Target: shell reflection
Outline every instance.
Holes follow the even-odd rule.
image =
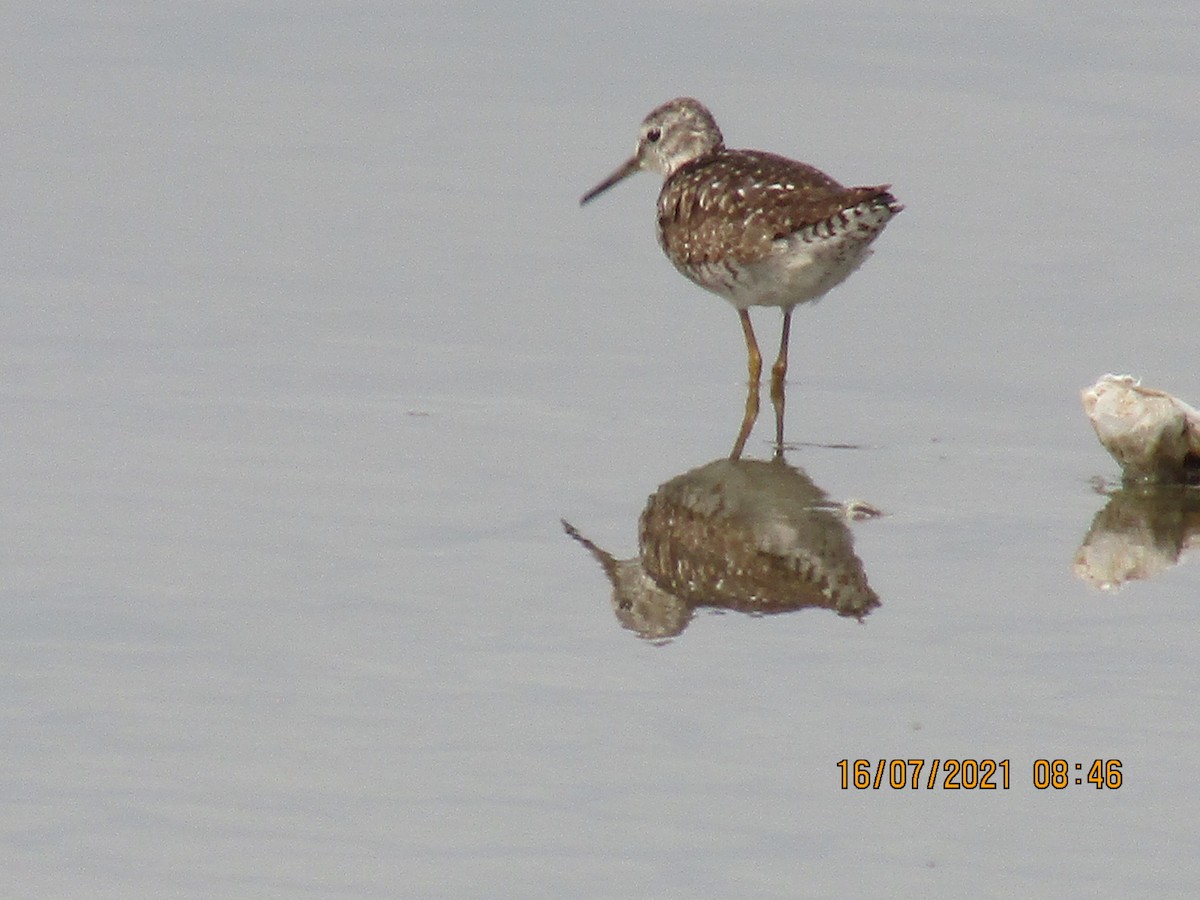
[[[1130,581],[1150,579],[1178,564],[1187,551],[1200,546],[1200,488],[1180,485],[1141,485],[1112,491],[1105,506],[1097,513],[1076,555],[1073,568],[1077,576],[1094,587],[1107,591],[1115,590]]]
[[[802,471],[779,458],[769,461],[721,459],[692,470],[663,484],[649,499],[639,521],[639,556],[621,561],[597,546],[564,520],[564,529],[598,559],[613,586],[612,606],[622,625],[647,639],[666,640],[684,631],[696,607],[720,608],[764,615],[820,606],[859,620],[880,604],[853,549],[853,539],[841,509]]]

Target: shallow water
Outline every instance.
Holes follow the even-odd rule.
[[[1191,499],[1111,508],[1116,471],[1082,415],[1078,392],[1107,371],[1130,371],[1194,404],[1200,400],[1193,339],[1199,14],[1187,3],[1124,7],[1074,2],[1047,13],[1003,3],[914,13],[904,4],[805,8],[802,23],[778,7],[368,6],[39,5],[0,36],[10,63],[6,206],[0,503],[8,524],[0,587],[10,677],[0,699],[6,742],[0,864],[16,895],[37,896],[1192,896],[1200,877],[1196,782],[1185,769],[1197,742],[1195,640],[1200,598]],[[638,556],[639,516],[662,485],[728,454],[744,409],[744,347],[732,310],[677,276],[653,242],[653,178],[634,179],[580,211],[577,197],[629,154],[641,116],[681,92],[706,101],[732,143],[801,157],[847,182],[890,182],[904,204],[861,272],[794,320],[785,459],[833,503],[860,498],[886,515],[840,524],[878,605],[860,619],[816,607],[762,616],[710,604],[687,609],[686,629],[649,641],[622,625],[598,560],[563,532],[562,518],[618,560]],[[841,790],[838,760],[1009,759],[1010,785],[992,790]],[[1152,576],[1101,592],[1075,569],[1102,524],[1108,548],[1153,554]],[[1037,760],[1121,761],[1121,787],[1034,788]],[[772,457],[767,403],[744,458]],[[777,313],[755,316],[764,346],[775,340]]]

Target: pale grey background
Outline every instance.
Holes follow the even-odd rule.
[[[0,870],[13,897],[1193,896],[1200,879],[1195,752],[1200,578],[1195,560],[1109,596],[1073,577],[1072,557],[1102,500],[1089,481],[1117,474],[1081,415],[1077,392],[1105,371],[1130,371],[1195,403],[1200,14],[1193,3],[1071,3],[616,3],[33,3],[4,12],[0,427],[2,727]],[[889,182],[906,205],[861,273],[795,320],[787,436],[806,444],[788,457],[835,497],[865,497],[891,514],[854,527],[859,555],[884,605],[861,626],[819,610],[768,618],[702,613],[676,642],[656,647],[617,627],[602,572],[558,527],[561,516],[619,555],[634,551],[637,513],[658,483],[727,452],[741,413],[745,350],[731,309],[678,277],[653,243],[654,179],[639,177],[582,211],[577,197],[629,154],[642,115],[681,92],[709,103],[731,143],[799,156],[847,182]],[[1013,788],[995,792],[841,792],[839,758],[1011,758]],[[1122,790],[1033,791],[1029,766],[1039,757],[1122,759]],[[775,340],[777,314],[759,315],[764,343]],[[750,455],[767,455],[768,426],[751,438]]]

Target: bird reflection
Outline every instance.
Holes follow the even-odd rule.
[[[860,620],[880,604],[853,549],[853,539],[842,511],[804,472],[777,455],[771,460],[719,459],[671,479],[650,496],[639,521],[639,554],[623,561],[606,552],[564,520],[564,529],[599,561],[613,586],[612,608],[623,626],[648,639],[664,642],[684,631],[697,607],[711,607],[757,614],[772,614],[819,606]]]
[[[1102,590],[1114,590],[1129,581],[1149,579],[1176,565],[1187,550],[1200,546],[1200,488],[1184,485],[1128,485],[1108,493],[1108,502],[1096,515],[1076,555],[1074,571],[1082,580]]]

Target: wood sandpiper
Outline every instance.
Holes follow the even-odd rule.
[[[817,300],[845,279],[871,254],[870,246],[890,219],[903,208],[889,191],[890,185],[846,187],[812,166],[763,151],[726,149],[721,131],[708,109],[693,98],[676,98],[654,109],[642,122],[634,156],[581,198],[581,206],[636,171],[647,170],[665,177],[657,205],[657,234],[662,250],[681,273],[700,286],[725,298],[737,309],[745,336],[750,384],[758,385],[763,364],[747,310],[752,306],[776,306],[784,309],[780,351],[772,369],[772,393],[781,395],[786,370],[791,315],[796,305]]]

